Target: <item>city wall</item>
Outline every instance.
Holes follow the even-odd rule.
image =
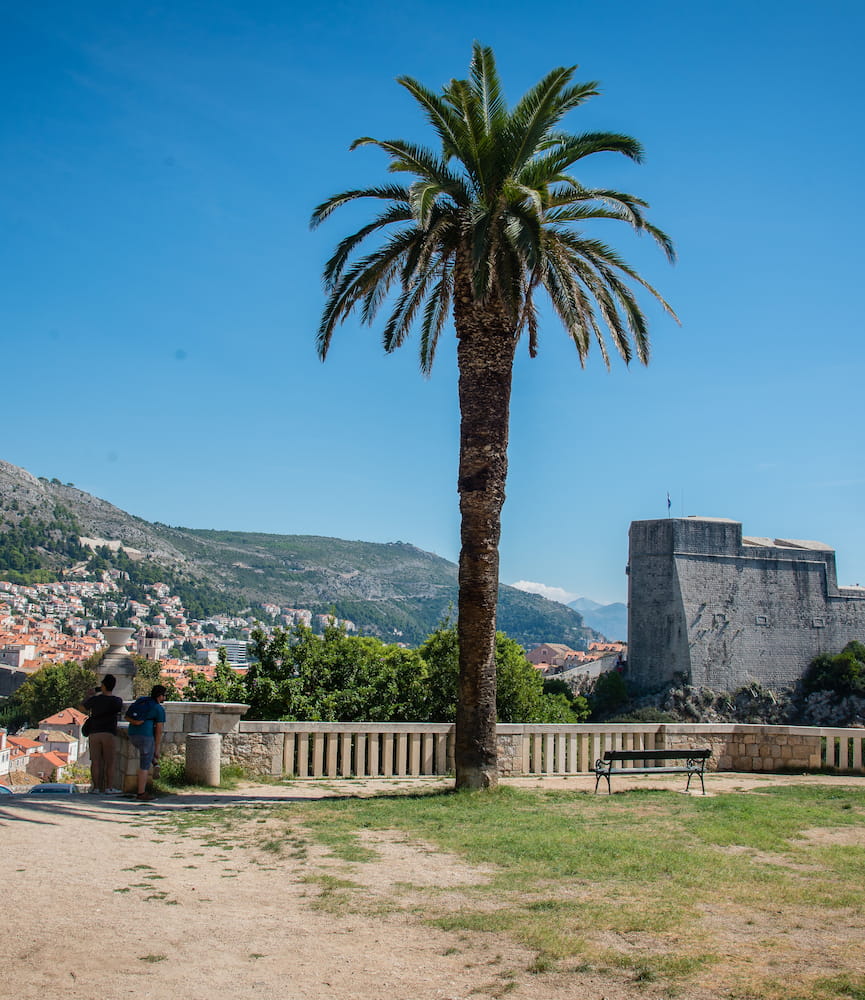
[[[629,643],[628,680],[634,691],[649,691],[680,682],[727,692],[753,682],[775,689],[793,686],[813,657],[822,652],[836,654],[852,639],[865,639],[865,588],[837,586],[834,550],[819,542],[743,537],[741,523],[725,519],[673,518],[633,522],[630,529],[629,578]]]

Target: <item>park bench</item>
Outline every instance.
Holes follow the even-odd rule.
[[[711,749],[685,748],[683,749],[637,750],[619,750],[607,751],[596,761],[595,768],[596,777],[595,794],[601,778],[605,778],[611,795],[610,780],[611,775],[655,774],[683,773],[688,775],[687,791],[693,776],[699,776],[703,792],[705,796],[704,774],[706,763],[711,756]],[[620,768],[618,764],[628,764]]]

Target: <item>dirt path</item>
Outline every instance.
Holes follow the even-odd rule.
[[[340,907],[338,893],[324,906],[322,885],[332,862],[312,848],[295,856],[232,846],[229,836],[197,831],[169,835],[162,821],[171,812],[192,819],[197,806],[288,802],[303,798],[436,786],[436,781],[297,783],[289,787],[244,786],[235,793],[178,795],[146,805],[87,796],[64,798],[18,797],[0,802],[0,837],[6,917],[0,940],[0,995],[27,1000],[113,1000],[132,995],[138,1000],[209,1000],[224,993],[234,1000],[463,1000],[471,996],[511,996],[533,1000],[621,1000],[654,997],[652,990],[570,973],[530,974],[532,954],[499,936],[452,934],[430,928],[405,911],[375,904],[395,883],[408,882],[453,892],[457,906],[459,886],[486,881],[487,873],[400,837],[376,836],[374,846],[381,860],[363,868],[369,903],[367,913]],[[713,792],[783,780],[851,783],[849,778],[788,779],[711,775],[706,782]],[[594,778],[547,779],[552,787],[592,788]],[[515,784],[538,785],[534,779],[518,779]]]

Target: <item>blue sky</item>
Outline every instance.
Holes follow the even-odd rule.
[[[572,131],[603,129],[631,133],[646,146],[643,166],[604,155],[586,166],[582,179],[634,192],[651,202],[651,219],[674,236],[680,261],[671,268],[653,246],[623,231],[604,233],[677,308],[680,328],[647,302],[654,349],[649,367],[603,366],[596,351],[583,371],[557,321],[545,317],[537,360],[520,349],[515,372],[508,495],[503,518],[501,576],[603,601],[624,600],[629,521],[665,516],[668,490],[673,512],[741,519],[746,534],[818,539],[837,548],[840,583],[865,582],[862,437],[863,319],[860,307],[862,201],[865,6],[851,2],[553,2],[537,7],[501,2],[378,3],[160,2],[122,4],[86,1],[6,6],[1,44],[0,329],[4,350],[2,458],[39,475],[66,480],[144,518],[178,525],[407,541],[451,559],[458,557],[456,376],[452,335],[442,344],[431,379],[419,375],[416,340],[386,357],[377,330],[346,323],[323,365],[314,354],[314,336],[323,300],[319,274],[330,249],[368,209],[351,209],[310,234],[310,209],[333,192],[385,179],[383,153],[347,148],[358,135],[431,141],[421,117],[394,77],[408,73],[434,88],[466,72],[473,38],[492,46],[511,102],[553,66],[579,64],[578,78],[600,80],[603,93],[565,122]]]

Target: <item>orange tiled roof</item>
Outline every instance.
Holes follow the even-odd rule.
[[[87,715],[73,708],[67,708],[47,718],[39,721],[40,726],[65,725],[81,725],[86,720]]]
[[[9,744],[23,751],[35,748],[41,749],[43,745],[36,741],[24,737],[8,736],[6,738]]]
[[[53,751],[49,751],[44,753],[33,755],[32,759],[41,758],[44,762],[49,764],[52,768],[65,767],[68,763],[68,755]]]

